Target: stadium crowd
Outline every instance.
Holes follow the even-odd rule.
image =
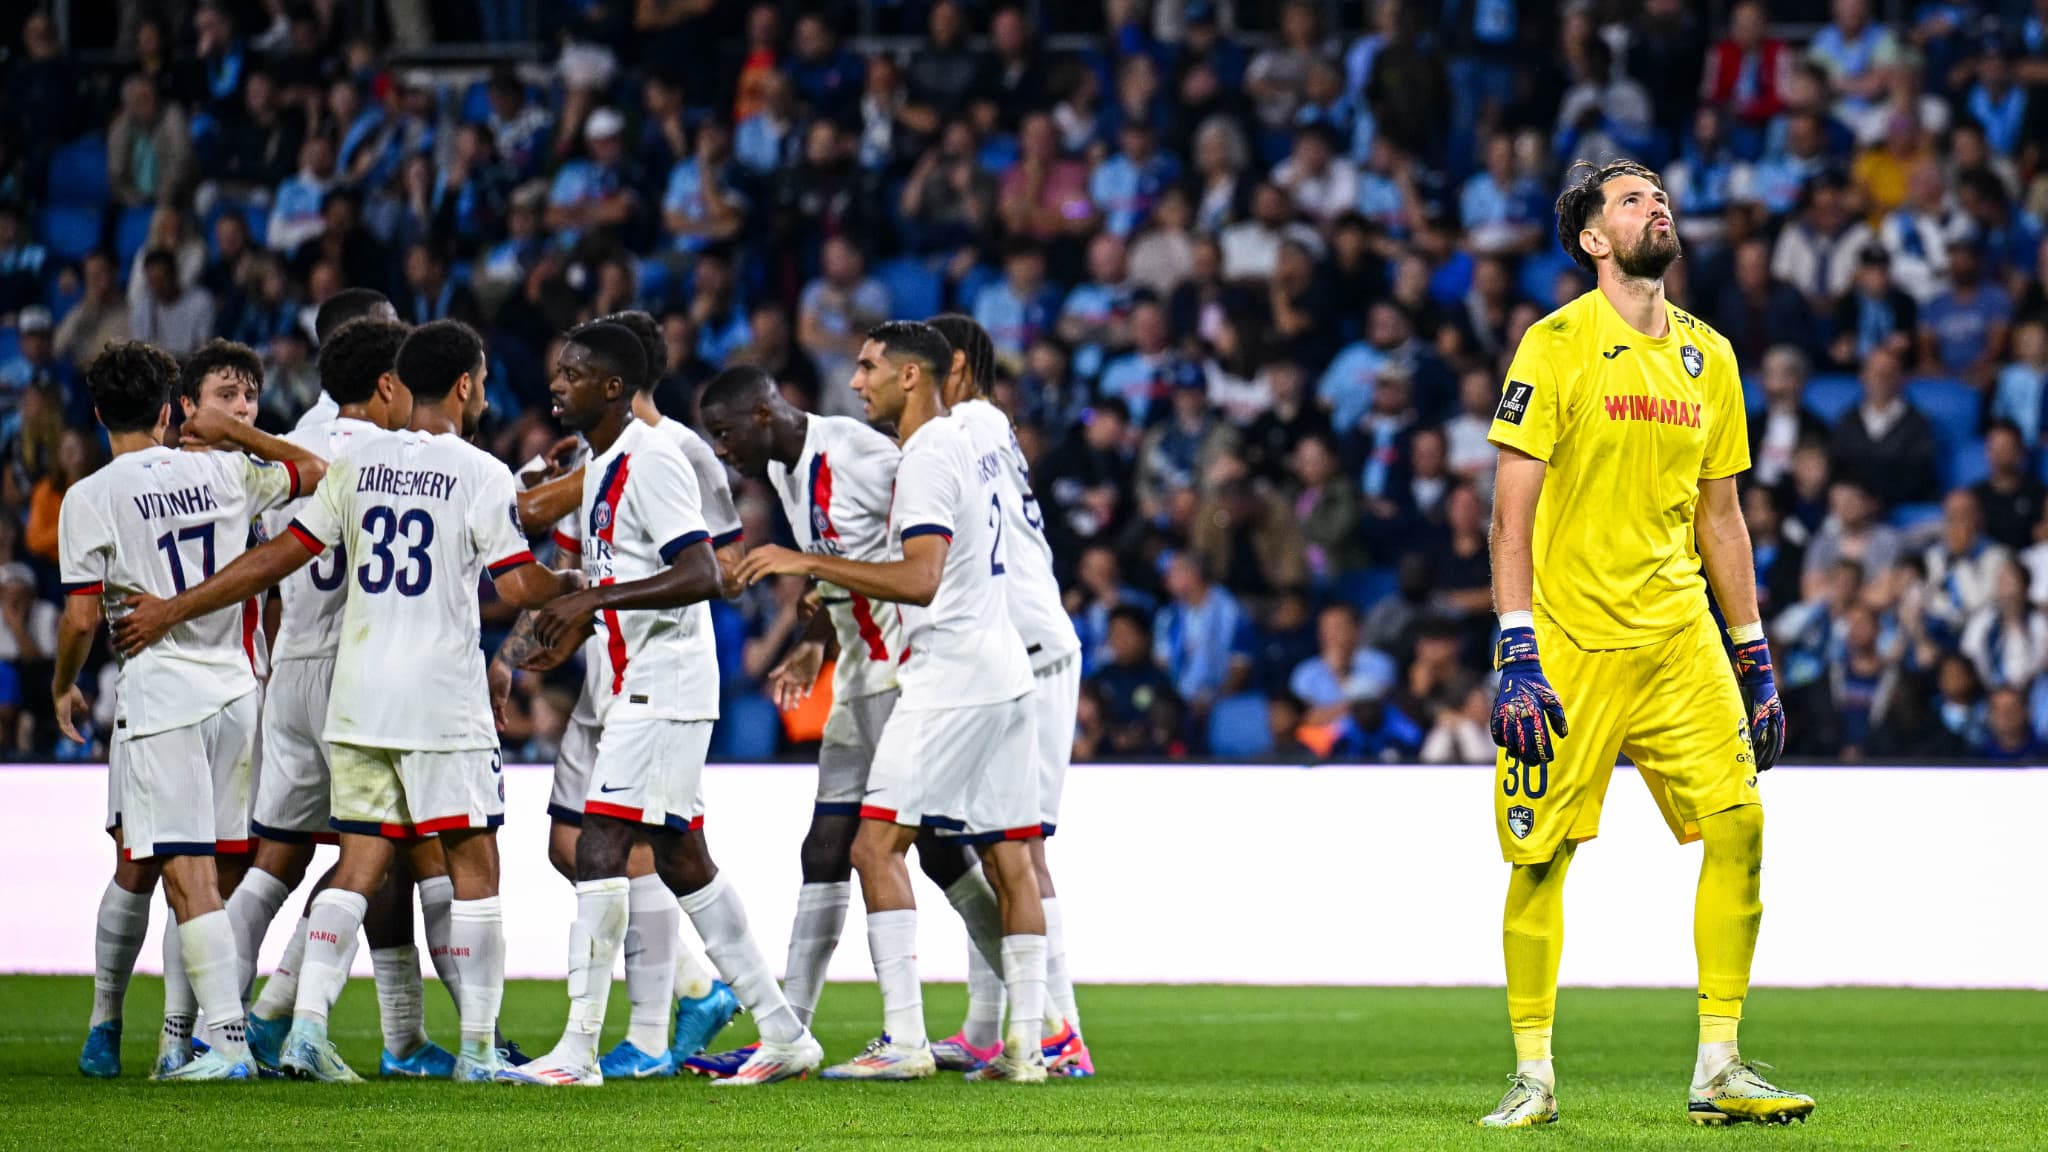
[[[27,10],[0,73],[0,752],[86,759],[49,721],[58,504],[105,455],[81,385],[82,367],[107,340],[140,337],[180,354],[222,336],[264,353],[263,424],[286,429],[317,397],[310,313],[344,286],[386,291],[404,321],[463,318],[491,342],[489,447],[517,468],[557,440],[545,391],[554,338],[579,320],[636,306],[660,316],[670,348],[660,401],[687,419],[695,388],[726,363],[757,362],[813,411],[859,415],[847,378],[864,329],[888,317],[966,311],[989,329],[1086,655],[1078,758],[1490,761],[1489,424],[1521,332],[1590,285],[1556,245],[1551,202],[1570,161],[1630,154],[1663,171],[1687,250],[1670,275],[1671,298],[1729,337],[1749,385],[1753,462],[1744,499],[1796,757],[2048,760],[2048,245],[2048,0],[1915,4],[1909,22],[1880,24],[1866,0],[1836,0],[1813,35],[1779,39],[1783,10],[1744,0],[1715,20],[1682,0],[1370,2],[1363,27],[1329,27],[1330,5],[1110,0],[1099,25],[1049,48],[1027,7],[939,0],[890,7],[911,36],[858,48],[850,8],[681,0],[537,5],[543,59],[493,67],[406,65],[355,4],[195,2],[122,8],[118,65],[88,65],[66,49],[48,12]],[[802,584],[789,580],[715,607],[726,687],[718,750],[732,759],[769,756],[816,735],[823,702],[781,718],[758,685],[798,632]],[[506,743],[516,758],[550,759],[577,676],[523,679]],[[787,539],[771,494],[737,487],[749,540]]]

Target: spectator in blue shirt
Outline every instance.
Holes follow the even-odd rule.
[[[46,249],[29,235],[24,227],[21,209],[11,202],[0,202],[0,322],[42,299]]]
[[[30,388],[44,388],[61,395],[70,383],[71,375],[69,366],[55,360],[53,353],[53,322],[49,310],[39,305],[22,309],[18,317],[19,350],[13,357],[0,364],[0,419],[12,416],[22,397]]]
[[[1964,99],[1964,108],[1984,129],[1989,147],[2000,156],[2016,156],[2026,141],[2030,93],[2026,87],[2013,83],[2012,62],[2006,49],[1994,43],[1977,59],[1977,80]]]
[[[1992,418],[2009,420],[2018,428],[2023,443],[2039,445],[2048,431],[2048,323],[2039,318],[2028,318],[2013,328],[2013,361],[2000,370],[1991,410]]]
[[[1147,296],[1134,303],[1131,319],[1133,350],[1111,362],[1104,369],[1097,392],[1100,396],[1121,398],[1128,407],[1134,426],[1143,427],[1166,412],[1168,393],[1184,382],[1194,387],[1202,384],[1199,367],[1185,360],[1171,348],[1164,306]]]
[[[1167,562],[1164,584],[1170,600],[1155,618],[1153,656],[1158,665],[1170,670],[1175,687],[1184,700],[1202,715],[1215,700],[1238,690],[1249,677],[1250,662],[1240,645],[1247,618],[1235,597],[1225,589],[1212,585],[1194,555],[1176,552]]]
[[[1147,220],[1162,193],[1180,178],[1181,166],[1175,158],[1158,150],[1154,128],[1141,120],[1126,121],[1118,132],[1120,150],[1098,165],[1089,182],[1089,193],[1109,232],[1126,239]]]
[[[1516,173],[1513,136],[1503,130],[1490,135],[1485,146],[1484,168],[1467,179],[1459,197],[1459,220],[1476,247],[1483,251],[1528,251],[1542,238],[1539,223],[1547,223],[1552,213],[1541,185],[1533,178]]]
[[[515,180],[524,180],[539,174],[547,160],[554,119],[546,109],[529,101],[527,89],[508,66],[494,73],[489,81],[488,94],[490,109],[486,123],[496,142],[498,154],[509,167]]]
[[[1181,702],[1173,679],[1150,658],[1157,641],[1142,609],[1127,604],[1112,611],[1108,628],[1110,658],[1089,679],[1102,701],[1107,750],[1117,755],[1138,757],[1166,755],[1169,742],[1160,738],[1179,725],[1174,722]]]
[[[790,166],[795,158],[797,133],[795,90],[789,79],[780,72],[768,72],[760,83],[761,108],[738,123],[734,133],[733,156],[738,166],[747,173],[764,180],[771,177],[777,169]]]
[[[865,66],[861,58],[839,48],[831,24],[819,13],[807,12],[796,21],[792,39],[792,53],[785,66],[799,97],[814,115],[837,115],[858,98],[865,77]]]
[[[586,232],[608,232],[616,236],[628,230],[640,213],[640,199],[624,166],[624,117],[614,109],[605,106],[592,112],[583,127],[587,156],[566,163],[557,173],[549,192],[546,222],[560,247],[573,248]]]
[[[2002,361],[2013,310],[2011,300],[2002,287],[1983,277],[1982,260],[1974,246],[1960,243],[1949,250],[1949,289],[1937,295],[1921,310],[1919,339],[1923,368],[1988,386]]]
[[[1111,662],[1114,656],[1110,640],[1111,618],[1119,609],[1134,608],[1142,613],[1141,620],[1149,623],[1157,607],[1155,598],[1123,581],[1116,550],[1104,545],[1091,545],[1083,552],[1077,565],[1076,580],[1066,593],[1066,603],[1080,639],[1083,674],[1087,676]],[[1149,661],[1150,643],[1143,650]]]
[[[1005,261],[1003,279],[980,289],[973,302],[972,315],[989,334],[999,357],[1013,363],[1020,361],[1027,346],[1042,333],[1052,330],[1060,302],[1057,290],[1045,282],[1045,255],[1037,245],[1021,241],[1011,249]]]
[[[1066,297],[1058,321],[1058,335],[1074,349],[1072,369],[1080,378],[1093,380],[1101,371],[1107,353],[1128,347],[1131,342],[1131,315],[1134,302],[1134,287],[1127,278],[1127,261],[1124,241],[1114,233],[1103,232],[1090,241],[1087,253],[1089,279],[1075,286]]]
[[[741,303],[727,254],[720,248],[699,253],[694,269],[694,294],[688,309],[690,317],[698,326],[697,352],[702,359],[714,367],[722,367],[733,353],[752,344],[753,336],[746,308]]]
[[[273,198],[265,237],[267,246],[274,251],[288,255],[305,242],[321,235],[325,227],[322,209],[326,193],[336,183],[336,166],[334,146],[326,137],[315,134],[307,137],[300,148],[299,170],[280,185]]]
[[[1287,686],[1307,707],[1306,723],[1318,726],[1336,723],[1348,713],[1355,702],[1383,697],[1394,685],[1399,673],[1394,660],[1386,654],[1360,643],[1358,611],[1349,603],[1337,602],[1324,607],[1316,622],[1317,654],[1294,667]]]
[[[1986,728],[1973,750],[1973,754],[1987,760],[2015,763],[2039,764],[2048,754],[2048,747],[2032,729],[2026,698],[2021,689],[2014,687],[1998,687],[1989,693]]]
[[[805,287],[799,304],[798,341],[815,361],[823,390],[817,410],[824,414],[860,417],[863,404],[847,385],[853,376],[857,354],[868,330],[891,316],[890,292],[878,281],[867,276],[862,252],[848,237],[834,236],[824,242],[821,252],[821,275]]]
[[[729,183],[730,140],[723,123],[712,118],[699,125],[695,151],[672,170],[662,202],[664,228],[673,236],[673,248],[680,253],[699,253],[713,244],[733,239],[743,226],[746,201]]]

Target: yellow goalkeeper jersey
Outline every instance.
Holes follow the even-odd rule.
[[[1534,604],[1582,649],[1638,648],[1670,636],[1706,612],[1706,585],[1694,537],[1699,481],[1731,476],[1749,468],[1746,419],[1738,367],[1727,339],[1667,301],[1669,332],[1663,339],[1650,339],[1627,324],[1597,288],[1530,326],[1516,351],[1490,430],[1490,440],[1548,463],[1533,530]]]

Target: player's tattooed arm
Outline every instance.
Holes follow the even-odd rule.
[[[295,534],[287,533],[247,551],[215,575],[166,601],[144,594],[131,595],[123,602],[130,611],[112,625],[115,645],[123,654],[131,657],[158,640],[176,625],[238,604],[270,588],[313,559],[315,555]]]
[[[89,655],[102,618],[101,602],[97,594],[78,593],[67,596],[64,610],[59,619],[57,647],[52,689],[57,724],[67,738],[82,743],[83,739],[75,725],[74,714],[84,708],[84,697],[76,681]]]
[[[864,562],[838,557],[797,552],[769,544],[752,551],[740,567],[742,580],[750,586],[773,575],[794,574],[814,577],[876,600],[924,606],[936,596],[951,540],[943,534],[930,533],[913,536],[902,541],[903,559],[885,562]]]
[[[212,448],[231,447],[270,462],[288,465],[295,476],[295,495],[310,493],[317,487],[327,470],[327,461],[301,446],[272,435],[214,409],[202,409],[187,417],[181,428],[181,442],[187,446]]]
[[[487,665],[487,680],[494,720],[501,731],[507,727],[507,708],[516,670],[547,671],[566,661],[573,647],[551,651],[540,646],[533,634],[534,613],[529,611],[521,613],[511,631]]]
[[[584,470],[580,468],[544,482],[519,494],[516,503],[521,529],[530,534],[540,534],[566,516],[576,513],[581,505]]]

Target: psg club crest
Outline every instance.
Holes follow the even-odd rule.
[[[1526,839],[1533,826],[1533,811],[1525,806],[1518,805],[1508,809],[1507,820],[1510,829],[1517,839]]]
[[[1685,368],[1692,377],[1696,378],[1700,377],[1704,369],[1704,354],[1695,346],[1688,344],[1680,348],[1681,359]]]
[[[605,531],[611,526],[613,515],[612,503],[608,500],[600,500],[593,507],[591,519],[593,532],[600,533]]]

